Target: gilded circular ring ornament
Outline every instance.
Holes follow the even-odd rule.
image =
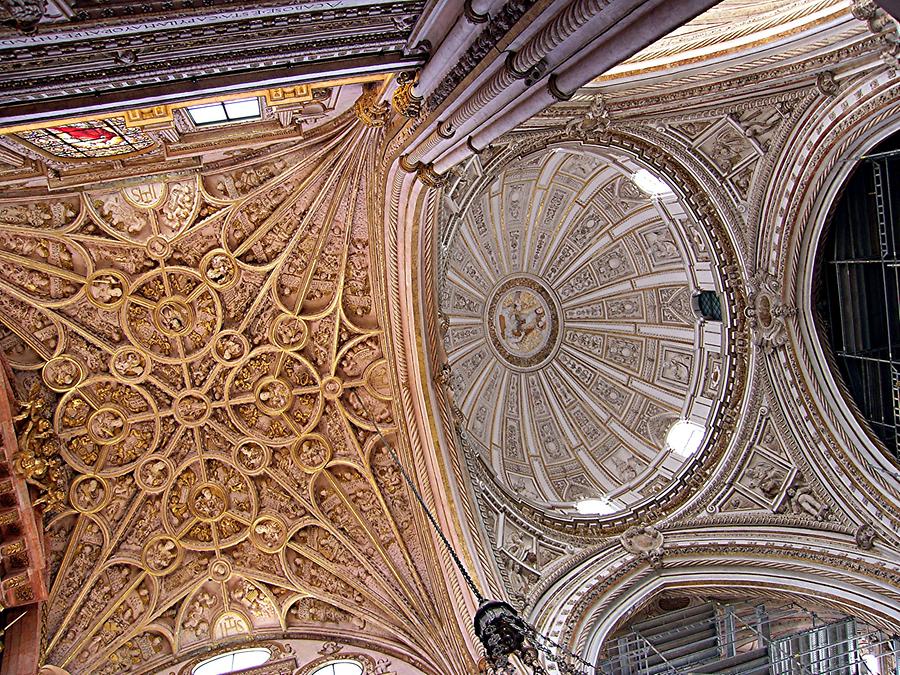
[[[562,333],[560,304],[554,293],[538,279],[529,275],[517,275],[503,279],[489,296],[486,317],[488,343],[499,358],[512,369],[522,371],[536,370],[547,364],[554,356],[560,344]]]
[[[205,481],[194,486],[188,499],[188,507],[193,516],[204,522],[214,522],[220,519],[228,509],[228,496],[222,487],[216,483]]]
[[[179,296],[164,298],[154,309],[153,317],[156,328],[164,335],[170,337],[180,337],[188,334],[193,330],[195,323],[195,316],[186,298]]]
[[[138,383],[144,380],[150,372],[148,357],[141,351],[129,346],[121,348],[112,354],[109,365],[110,372],[119,379],[131,383]]]
[[[204,423],[208,418],[211,412],[211,405],[209,399],[204,393],[197,390],[188,390],[180,393],[173,402],[172,408],[174,416],[177,421],[185,426],[190,428],[198,426]]]
[[[170,536],[162,534],[154,536],[145,544],[142,554],[142,563],[145,569],[153,576],[163,576],[177,569],[181,562],[184,552],[177,540]]]
[[[154,259],[162,261],[167,259],[171,256],[172,250],[171,243],[164,237],[160,235],[152,235],[147,240],[145,245],[148,256]]]
[[[232,566],[229,560],[222,558],[216,558],[209,562],[208,572],[209,576],[213,581],[222,582],[226,581],[231,577],[232,571]]]
[[[229,415],[234,424],[247,435],[267,446],[288,444],[317,425],[324,405],[319,378],[314,366],[301,353],[285,351],[275,346],[265,346],[253,350],[228,374],[224,397]]]
[[[132,471],[139,461],[153,452],[159,439],[160,430],[157,406],[148,393],[141,387],[106,376],[91,377],[64,394],[57,405],[54,417],[54,430],[62,443],[60,452],[65,461],[81,473],[95,473],[105,476],[116,476]]]
[[[271,452],[267,447],[255,440],[249,439],[236,445],[233,452],[233,460],[238,469],[248,475],[256,475],[264,471],[268,466],[271,459]]]
[[[256,490],[251,480],[245,475],[228,459],[210,456],[194,456],[178,468],[162,495],[162,523],[166,533],[177,539],[186,550],[211,551],[220,550],[237,544],[248,536],[250,525],[256,518],[258,507]]]
[[[386,359],[381,359],[370,364],[366,369],[363,374],[364,387],[372,396],[380,400],[387,401],[391,399],[391,386],[388,369],[388,365]]]
[[[200,268],[204,281],[212,287],[218,290],[225,290],[235,285],[239,278],[240,274],[237,266],[230,254],[223,249],[215,249],[210,251],[201,259]]]
[[[273,376],[268,376],[263,378],[257,383],[256,390],[257,405],[266,413],[270,415],[279,415],[285,412],[290,408],[293,401],[293,396],[290,384],[283,379]]]
[[[90,303],[99,308],[107,310],[114,310],[120,307],[126,299],[128,292],[128,281],[122,273],[115,270],[106,269],[95,272],[89,276],[85,283],[86,298]]]
[[[335,376],[330,376],[323,379],[321,387],[324,398],[331,401],[337,400],[342,395],[344,386],[342,380]]]
[[[138,465],[134,473],[136,482],[140,488],[146,492],[151,494],[160,492],[166,489],[169,485],[174,474],[174,465],[168,458],[160,456],[154,456],[152,455],[143,459]]]
[[[141,349],[154,359],[164,363],[179,364],[198,358],[208,350],[219,333],[223,319],[220,299],[217,293],[203,282],[203,277],[195,270],[182,267],[167,266],[164,272],[159,269],[148,272],[133,283],[121,313],[122,326],[132,345]]]
[[[212,355],[219,362],[226,365],[234,365],[240,362],[250,350],[249,342],[245,336],[233,330],[227,330],[219,333],[215,339],[213,345]]]
[[[306,473],[313,473],[324,468],[332,458],[332,449],[327,439],[320,434],[312,433],[302,437],[292,446],[292,456],[299,467]]]
[[[58,392],[65,392],[79,385],[85,377],[85,370],[79,361],[68,355],[62,355],[51,359],[45,364],[42,370],[42,376],[44,381],[51,390]]]
[[[88,416],[87,425],[88,434],[92,441],[101,445],[109,445],[119,442],[125,437],[129,430],[126,414],[116,406],[105,406],[96,410]]]
[[[100,476],[93,474],[84,474],[75,479],[70,487],[70,502],[75,509],[82,513],[92,513],[100,510],[106,506],[111,497],[110,491],[106,480]]]
[[[250,536],[251,541],[256,547],[265,552],[270,553],[278,553],[283,547],[286,540],[287,529],[285,524],[281,519],[276,516],[267,514],[261,516],[252,524]]]
[[[283,314],[275,320],[272,327],[270,338],[272,342],[281,348],[290,351],[302,349],[306,345],[309,335],[308,326],[304,320],[296,316],[289,314]]]

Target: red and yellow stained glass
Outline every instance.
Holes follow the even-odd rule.
[[[124,118],[118,117],[109,119],[75,122],[33,130],[19,132],[17,137],[45,152],[57,157],[71,159],[103,158],[129,154],[146,150],[154,145],[154,140],[140,129],[127,127]]]

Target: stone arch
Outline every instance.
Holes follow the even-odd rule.
[[[657,559],[629,553],[622,547],[612,543],[558,572],[552,582],[544,585],[530,617],[538,630],[591,662],[595,661],[607,636],[662,592],[688,588],[695,593],[705,590],[709,595],[742,592],[747,595],[766,596],[792,600],[800,604],[811,602],[857,618],[876,627],[896,633],[900,627],[896,614],[900,594],[897,590],[900,574],[895,566],[885,566],[879,555],[852,549],[841,535],[822,536],[822,532],[792,530],[790,536],[779,528],[760,528],[755,532],[741,535],[734,532],[702,535],[694,529],[667,534]]]
[[[800,444],[819,480],[837,494],[844,496],[849,516],[858,524],[871,521],[883,537],[896,543],[900,509],[900,491],[890,474],[897,470],[890,460],[876,447],[843,396],[828,363],[816,326],[812,300],[813,280],[817,251],[831,208],[861,154],[898,129],[897,111],[900,106],[900,82],[889,70],[881,68],[848,82],[835,97],[820,97],[798,122],[775,166],[775,179],[769,186],[770,200],[760,216],[762,230],[757,251],[757,273],[785,280],[780,299],[797,310],[795,316],[785,320],[787,358],[770,358],[767,364],[779,402],[797,438],[812,441]],[[893,527],[878,524],[885,514],[893,521]],[[778,171],[788,162],[794,163],[798,170]]]

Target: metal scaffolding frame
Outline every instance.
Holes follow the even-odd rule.
[[[839,333],[833,329],[832,334],[836,354],[858,407],[871,426],[872,430],[895,455],[900,459],[900,215],[897,211],[898,184],[895,177],[900,167],[900,151],[891,151],[864,157],[857,174],[868,183],[866,194],[859,194],[859,182],[850,181],[844,198],[845,208],[837,214],[834,255],[828,262],[832,269],[838,316],[831,319],[839,325]]]

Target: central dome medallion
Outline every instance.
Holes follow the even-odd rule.
[[[511,494],[537,507],[570,513],[589,499],[607,513],[631,507],[670,485],[688,461],[690,450],[677,446],[669,432],[681,420],[690,423],[693,450],[718,408],[728,364],[721,358],[728,336],[723,323],[699,321],[692,307],[692,296],[700,290],[717,290],[718,265],[706,236],[685,203],[668,184],[622,152],[571,145],[540,151],[507,164],[490,184],[478,183],[461,200],[470,205],[446,224],[440,305],[450,323],[445,338],[454,398],[464,417],[466,438],[481,450],[484,465]]]
[[[501,281],[491,294],[486,315],[489,342],[497,356],[511,368],[517,370],[534,370],[544,366],[553,356],[560,343],[561,329],[559,303],[552,291],[539,279],[526,275],[514,275]]]

